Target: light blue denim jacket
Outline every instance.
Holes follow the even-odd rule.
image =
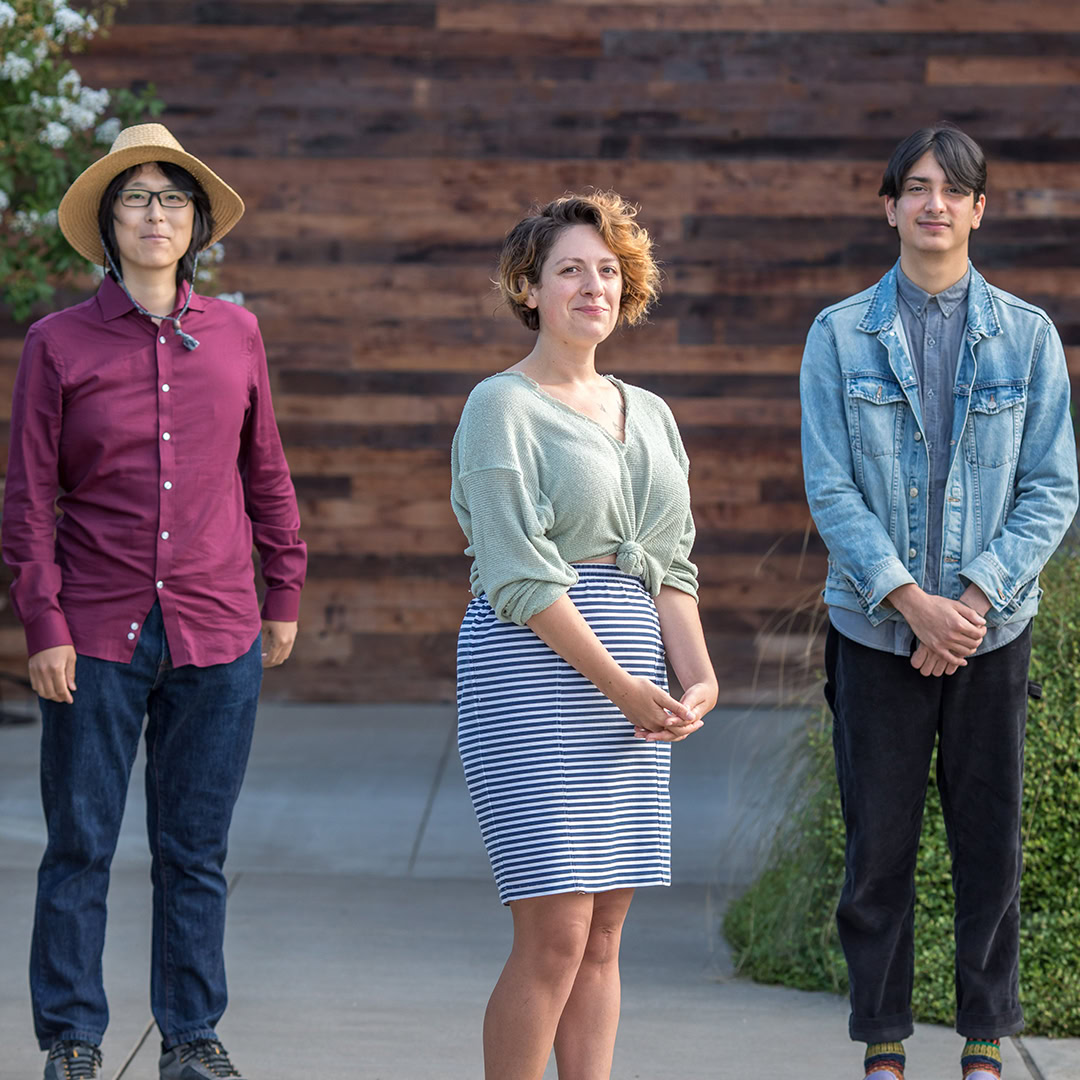
[[[880,602],[897,586],[923,582],[926,558],[940,558],[940,595],[956,599],[970,582],[978,585],[992,604],[986,620],[991,627],[1035,615],[1041,594],[1037,575],[1061,541],[1078,507],[1077,459],[1070,408],[1070,387],[1061,340],[1044,311],[992,286],[972,268],[966,332],[953,389],[952,459],[947,481],[942,551],[926,552],[927,498],[931,487],[916,375],[906,347],[897,301],[897,264],[873,287],[821,311],[810,329],[801,367],[802,447],[806,493],[813,518],[830,554],[824,599],[828,605],[862,612],[876,625],[899,614]]]

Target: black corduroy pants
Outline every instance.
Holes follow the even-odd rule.
[[[826,696],[834,716],[833,744],[846,833],[846,876],[837,912],[838,931],[850,974],[851,1039],[873,1043],[903,1039],[912,1034],[911,996],[913,987],[915,868],[932,752],[938,739],[937,778],[951,853],[955,898],[957,1030],[966,1037],[999,1038],[1023,1029],[1023,1016],[1019,1001],[1019,903],[1021,868],[1021,808],[1031,626],[1010,644],[977,657],[951,676],[925,677],[910,665],[909,659],[855,643],[830,626],[826,647]]]

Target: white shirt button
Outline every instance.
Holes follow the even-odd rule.
[[[171,481],[165,481],[163,485],[165,490],[171,490],[173,485]]]
[[[168,531],[163,531],[161,534],[161,538],[165,540],[169,539],[169,535],[170,535]]]
[[[160,590],[164,587],[164,582],[160,580],[156,582],[156,588]]]
[[[164,344],[166,343],[166,339],[164,336],[160,336],[162,337],[159,337],[159,343]]]
[[[917,552],[915,548],[911,547],[909,550],[909,557],[913,558],[916,556]]]
[[[163,392],[169,392],[170,390],[170,386],[168,383],[164,383],[161,388]]]
[[[132,632],[129,632],[127,636],[128,640],[134,640],[136,635]]]
[[[131,630],[138,630],[139,626],[139,624],[135,622],[134,622],[132,623],[131,624]]]
[[[165,432],[162,436],[163,440],[167,441],[171,439],[171,436],[169,432]]]
[[[921,441],[922,437],[921,432],[917,431],[914,434],[915,441]]]
[[[910,497],[914,499],[918,496],[918,488],[913,486],[909,491]]]

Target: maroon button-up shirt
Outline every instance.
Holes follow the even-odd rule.
[[[306,546],[298,539],[299,511],[273,413],[264,348],[255,316],[238,305],[194,295],[182,325],[201,345],[189,352],[167,322],[161,328],[136,311],[117,283],[107,277],[94,298],[38,321],[29,330],[15,384],[9,460],[2,519],[3,560],[13,568],[12,604],[25,629],[29,654],[70,643],[79,654],[130,663],[144,620],[156,600],[160,602],[172,663],[202,666],[232,661],[249,650],[260,628],[251,546],[258,548],[266,588],[262,618],[295,621],[306,567]],[[189,292],[186,284],[178,291],[177,312]]]

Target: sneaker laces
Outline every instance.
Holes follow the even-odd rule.
[[[178,1047],[181,1064],[195,1058],[217,1078],[242,1078],[231,1062],[221,1042],[215,1039],[204,1039],[191,1042]]]
[[[96,1080],[98,1068],[102,1066],[102,1054],[100,1048],[75,1040],[63,1040],[56,1044],[49,1056],[49,1061],[63,1059],[66,1080]]]

